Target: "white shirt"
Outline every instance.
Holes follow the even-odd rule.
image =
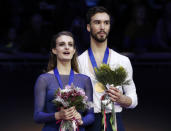
[[[109,51],[109,56],[108,63],[110,67],[119,66],[117,65],[123,66],[128,73],[128,78],[126,79],[130,80],[130,84],[122,87],[123,88],[119,88],[122,93],[123,91],[125,95],[130,97],[132,101],[132,104],[128,107],[126,108],[133,108],[137,106],[137,97],[135,85],[133,81],[132,75],[133,73],[132,67],[130,62],[129,58],[118,53],[111,49]],[[96,92],[94,87],[97,82],[97,80],[96,80],[92,65],[89,58],[88,51],[87,49],[86,51],[81,54],[78,58],[79,69],[80,73],[84,74],[90,77],[93,85],[93,94],[94,108],[94,112],[97,113],[101,112],[101,96],[105,93],[102,93]],[[115,112],[120,112],[122,111],[122,107],[117,103],[115,103]],[[111,112],[111,110],[106,111],[109,112]]]

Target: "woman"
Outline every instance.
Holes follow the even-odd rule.
[[[47,72],[39,76],[36,82],[34,91],[35,93],[35,98],[34,105],[35,103],[34,116],[34,120],[38,123],[43,123],[45,124],[42,130],[45,131],[58,131],[60,126],[60,123],[56,124],[56,121],[61,120],[70,120],[74,117],[78,120],[79,130],[85,130],[85,126],[91,124],[94,120],[93,108],[83,113],[80,113],[73,107],[66,109],[61,108],[60,110],[57,110],[57,108],[52,102],[56,89],[61,88],[65,87],[64,86],[72,83],[77,87],[83,88],[88,99],[89,101],[93,101],[92,90],[92,85],[91,81],[89,77],[78,73],[78,66],[76,58],[77,58],[76,52],[76,48],[74,42],[73,36],[70,32],[64,31],[63,31],[54,36],[52,40],[51,47],[51,52],[49,61],[47,69]]]

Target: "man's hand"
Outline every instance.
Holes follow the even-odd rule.
[[[106,91],[110,97],[110,98],[113,102],[117,102],[119,104],[124,107],[127,107],[131,105],[132,101],[130,97],[126,96],[123,94],[122,93],[120,90],[115,87],[111,86],[110,87],[107,91]]]

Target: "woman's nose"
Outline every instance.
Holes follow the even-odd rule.
[[[69,47],[67,43],[65,46],[65,49],[69,49]]]

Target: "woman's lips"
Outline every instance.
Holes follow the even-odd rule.
[[[69,52],[63,52],[64,55],[69,55],[71,53]]]

